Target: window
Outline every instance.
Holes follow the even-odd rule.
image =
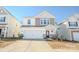
[[[77,28],[78,24],[77,22],[76,22],[69,22],[69,26],[76,26]]]
[[[44,19],[44,24],[48,24],[46,22],[46,19]]]
[[[49,19],[45,18],[44,18],[40,19],[41,26],[42,25],[48,25],[49,23]]]
[[[31,24],[31,22],[29,18],[28,20],[28,24]]]
[[[0,17],[0,22],[5,22],[5,17]]]
[[[43,24],[43,20],[41,20],[41,24]]]

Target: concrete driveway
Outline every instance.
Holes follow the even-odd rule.
[[[0,51],[3,52],[48,52],[52,51],[52,49],[48,44],[46,41],[42,41],[30,40],[18,40],[13,43],[3,48],[0,48]]]

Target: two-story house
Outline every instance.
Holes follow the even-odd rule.
[[[22,21],[21,32],[23,33],[24,37],[22,38],[27,39],[42,39],[51,37],[51,38],[55,37],[56,33],[56,27],[55,20],[55,16],[54,16],[48,12],[46,11],[44,11],[35,16],[31,17],[32,16],[24,17],[24,20]]]
[[[18,35],[20,32],[20,24],[16,19],[8,10],[3,7],[0,7],[0,37],[18,37]]]
[[[58,32],[59,30],[58,34],[59,32],[58,36],[60,39],[74,41],[79,41],[79,14],[75,14],[71,16],[66,19],[66,20],[59,24]]]

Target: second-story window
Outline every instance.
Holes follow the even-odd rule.
[[[5,22],[5,18],[7,17],[0,17],[0,22]]]
[[[45,18],[42,18],[40,22],[42,26],[43,25],[48,25],[49,23],[49,19]]]
[[[41,20],[41,24],[43,24],[43,20]]]
[[[69,26],[71,27],[74,26],[72,27],[77,27],[78,25],[78,23],[76,22],[69,22]]]
[[[28,20],[28,24],[31,24],[31,20],[29,18]]]
[[[44,24],[47,24],[47,20],[45,18],[44,20]]]

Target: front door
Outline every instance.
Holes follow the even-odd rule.
[[[49,38],[49,31],[46,31],[46,38]]]

